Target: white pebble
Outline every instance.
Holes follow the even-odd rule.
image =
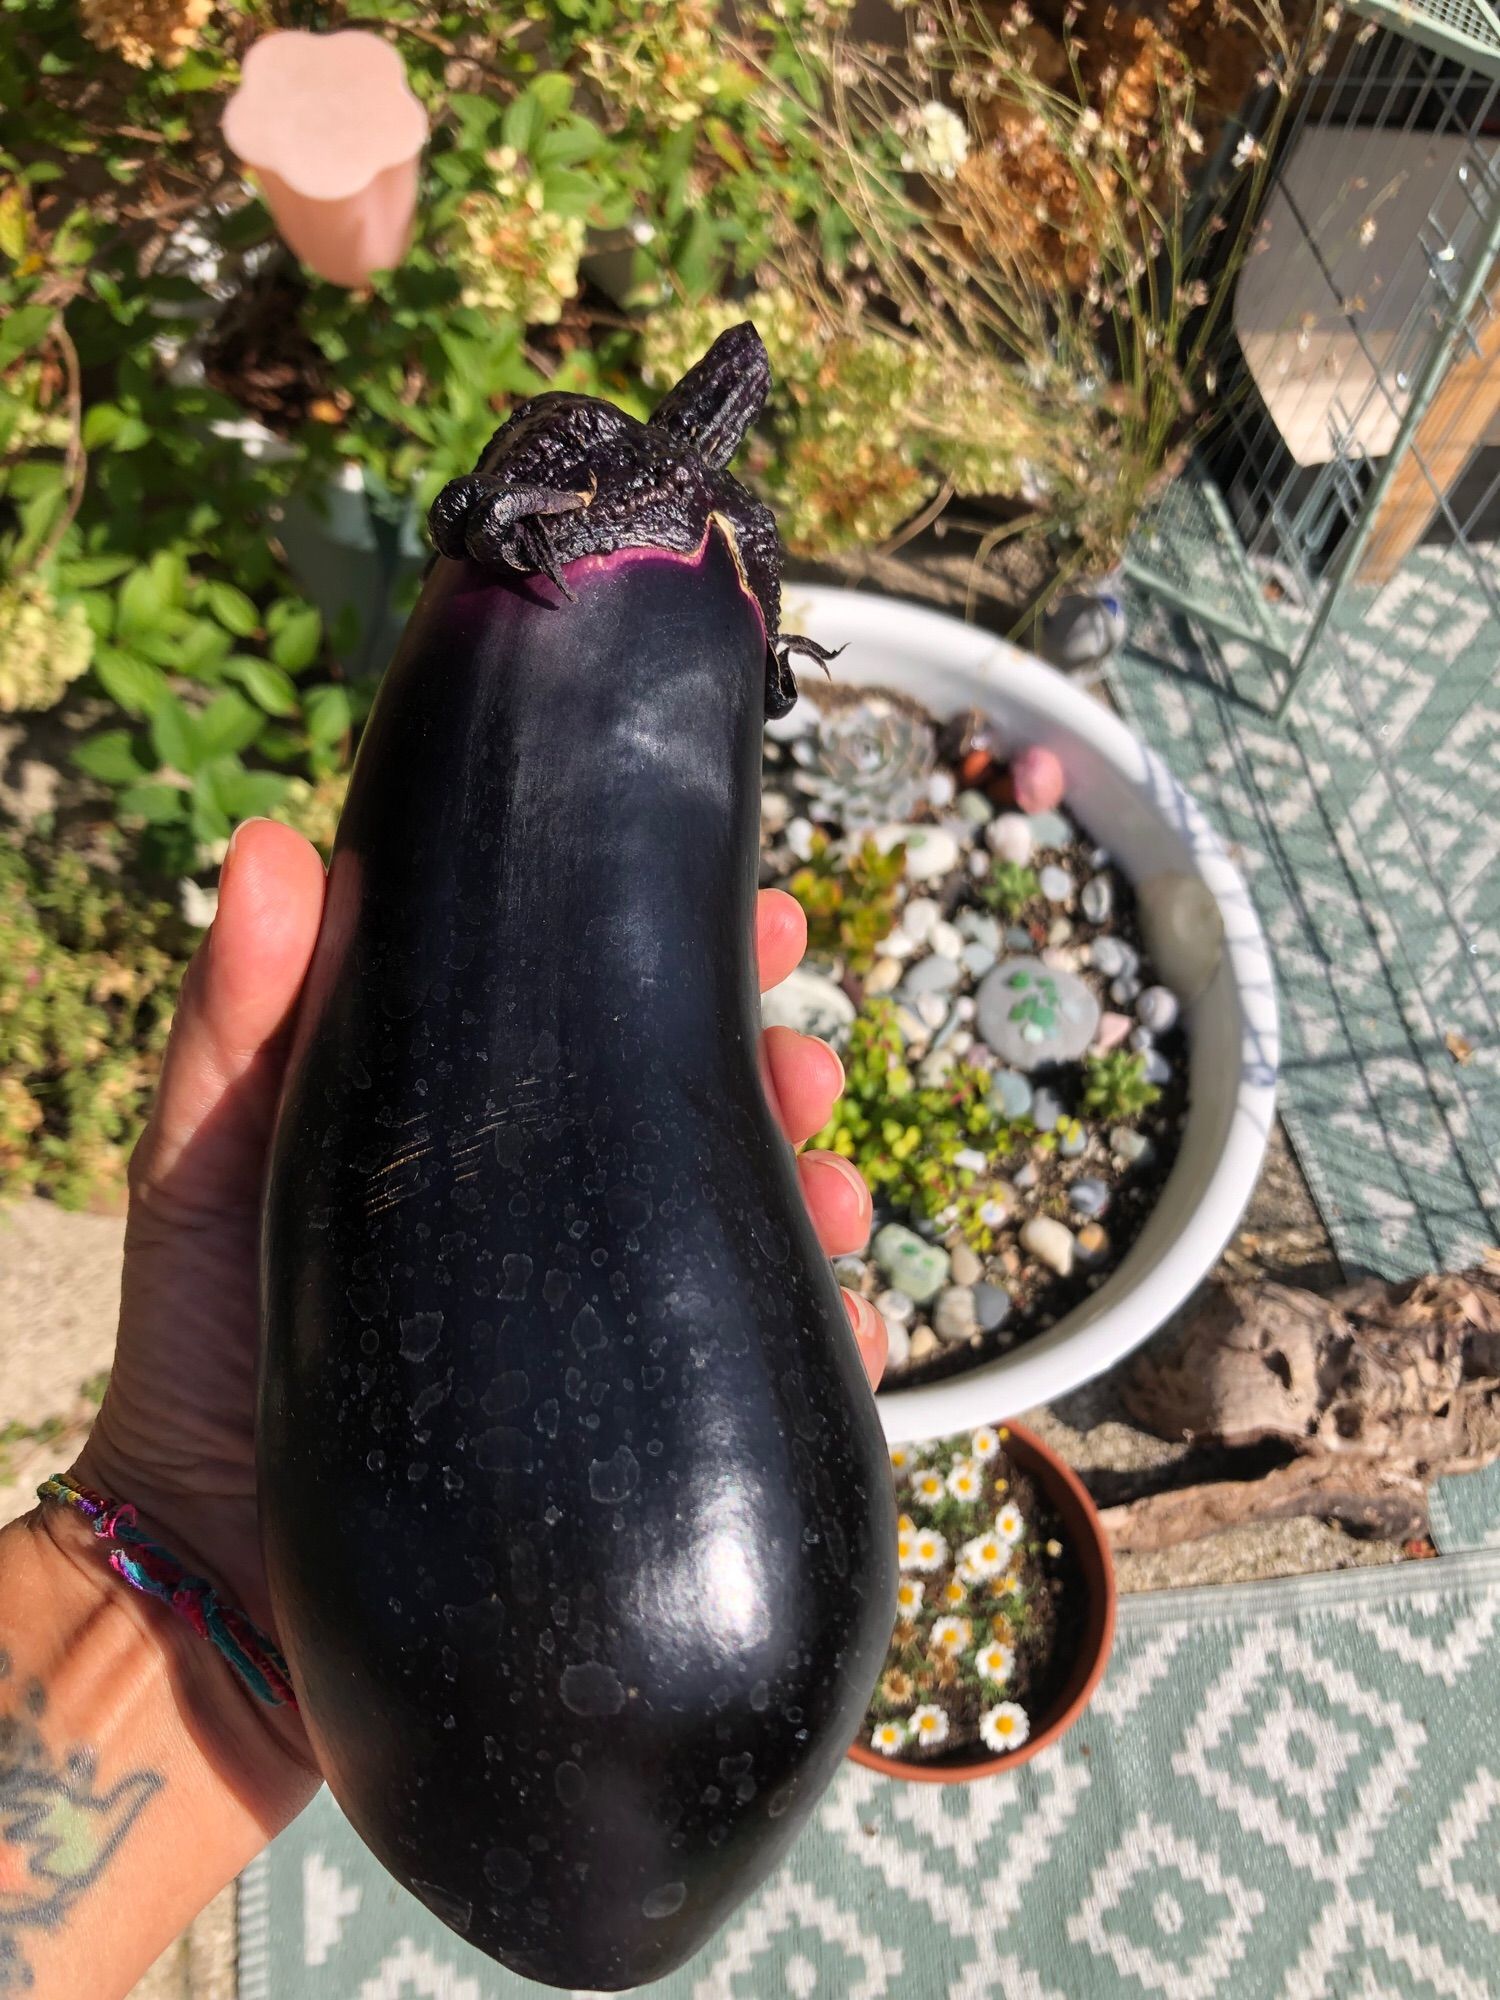
[[[912,937],[898,926],[887,937],[881,944],[881,953],[885,957],[903,960],[909,957],[920,949],[919,941]]]
[[[1034,836],[1028,819],[1023,815],[1015,813],[1005,813],[996,817],[985,829],[985,838],[990,850],[1002,860],[1022,866],[1029,861],[1034,849]]]
[[[986,1154],[974,1148],[962,1148],[954,1156],[954,1165],[963,1170],[978,1173],[983,1172],[988,1164]]]
[[[990,872],[990,858],[982,851],[976,850],[970,854],[968,863],[969,871],[976,879],[986,878]]]
[[[1143,1027],[1155,1034],[1166,1033],[1176,1024],[1180,1010],[1176,997],[1165,985],[1155,985],[1145,989],[1136,1000],[1136,1014]]]
[[[911,1357],[911,1338],[906,1324],[886,1318],[884,1322],[887,1336],[887,1370],[898,1371],[907,1365]]]
[[[891,992],[899,982],[902,974],[902,965],[896,958],[885,956],[876,961],[864,983],[865,995],[877,995]]]
[[[937,901],[929,897],[917,896],[907,902],[902,912],[899,927],[907,936],[917,943],[926,942],[941,917],[941,909]]]
[[[877,1309],[888,1322],[893,1321],[904,1325],[911,1320],[915,1312],[915,1302],[904,1292],[895,1287],[879,1293],[874,1302]]]
[[[812,857],[814,829],[810,819],[800,816],[790,821],[786,829],[786,839],[788,847],[797,859],[806,862]]]
[[[928,942],[933,953],[952,960],[958,960],[962,954],[964,942],[960,934],[952,924],[945,921],[939,921],[932,925],[928,934]]]
[[[1003,1223],[1008,1213],[1008,1208],[1004,1202],[993,1199],[983,1203],[978,1213],[980,1220],[991,1228],[996,1227]]]
[[[927,794],[929,802],[935,809],[940,810],[950,804],[956,796],[957,788],[955,780],[949,771],[937,770],[931,775],[927,783]]]
[[[967,1055],[974,1045],[974,1037],[971,1032],[963,1028],[958,1028],[950,1036],[947,1045],[957,1057]],[[958,1010],[955,1008],[955,1018]]]
[[[919,995],[915,1002],[915,1010],[922,1023],[929,1029],[935,1029],[941,1025],[946,1018],[948,1010],[947,1003],[940,994],[930,992]]]
[[[955,1003],[955,1011],[960,1021],[967,1022],[972,1021],[975,1017],[978,1005],[972,996],[963,996]]]
[[[891,824],[876,830],[873,837],[881,853],[888,852],[898,844],[905,844],[907,878],[912,881],[934,880],[946,874],[959,862],[959,847],[956,839],[943,829],[932,825]]]
[[[1070,1274],[1073,1265],[1076,1247],[1073,1235],[1063,1224],[1049,1217],[1037,1216],[1027,1221],[1020,1233],[1021,1246],[1039,1261],[1062,1277]]]

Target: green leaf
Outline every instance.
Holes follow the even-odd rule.
[[[188,775],[192,774],[207,752],[200,742],[195,721],[178,697],[168,693],[157,706],[151,716],[150,735],[159,764]]]
[[[19,185],[13,183],[0,192],[0,252],[13,262],[19,263],[26,253],[29,221],[25,198]]]
[[[166,608],[166,602],[159,580],[150,567],[140,567],[132,570],[122,586],[118,598],[118,630],[121,638],[131,638],[146,630],[159,628]]]
[[[306,605],[294,604],[289,612],[282,613],[279,604],[276,609],[279,615],[274,619],[270,647],[273,661],[289,673],[297,673],[312,665],[318,656],[322,641],[322,620],[317,608]]]
[[[298,705],[297,690],[288,673],[279,666],[252,656],[238,654],[225,664],[225,672],[242,686],[263,711],[271,715],[284,716],[294,713]]]
[[[245,593],[229,583],[209,578],[201,586],[204,599],[213,615],[226,630],[240,638],[250,637],[259,627],[260,615],[255,604]]]
[[[217,781],[212,773],[206,773],[192,795],[189,818],[195,836],[201,843],[212,844],[227,839],[232,830],[232,822],[214,795]]]
[[[598,192],[597,180],[593,175],[571,168],[554,168],[542,177],[543,197],[547,210],[561,217],[586,217],[596,207]]]
[[[132,737],[124,729],[103,732],[85,741],[74,750],[72,760],[79,769],[105,783],[118,786],[137,783],[149,774],[136,755]]]
[[[65,589],[80,591],[113,581],[132,567],[134,559],[130,555],[111,555],[83,556],[60,561],[57,567],[58,582]]]
[[[116,806],[122,815],[140,817],[153,825],[181,818],[188,796],[178,788],[162,784],[147,784],[132,787],[119,795]]]
[[[238,769],[215,779],[215,800],[231,819],[236,821],[271,813],[285,797],[290,781],[279,773]]]
[[[138,716],[147,716],[165,699],[169,691],[166,677],[159,668],[136,656],[113,646],[99,646],[94,654],[93,670],[100,683],[113,700],[128,713]]]
[[[50,306],[28,305],[11,309],[0,323],[0,369],[8,366],[12,361],[42,340],[50,329],[55,315]]]
[[[329,684],[316,687],[306,693],[303,700],[304,718],[309,736],[315,744],[331,745],[341,740],[351,727],[352,713],[348,694],[342,686]]]
[[[205,755],[214,758],[242,750],[255,740],[264,724],[261,711],[235,690],[226,690],[217,696],[196,719],[195,735]]]
[[[181,672],[203,680],[217,680],[231,650],[232,642],[228,633],[209,617],[192,618],[178,646],[178,666]]]

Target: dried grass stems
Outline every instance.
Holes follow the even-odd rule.
[[[1052,26],[1026,6],[929,0],[903,9],[904,45],[872,46],[830,14],[796,91],[796,117],[817,121],[826,151],[829,195],[853,225],[858,244],[847,271],[832,277],[809,244],[788,239],[779,252],[785,279],[832,322],[873,324],[922,356],[908,421],[931,442],[944,474],[929,491],[986,492],[964,478],[963,456],[1017,467],[1011,518],[979,524],[969,590],[1002,539],[1043,533],[1057,552],[1053,592],[1074,576],[1112,569],[1143,510],[1183,463],[1207,417],[1216,386],[1213,362],[1282,127],[1304,78],[1319,67],[1341,22],[1337,6],[1310,19],[1296,0],[1163,0],[1152,13],[1101,0],[1075,0]],[[790,86],[760,71],[770,101]],[[816,75],[820,92],[809,114],[807,79]]]

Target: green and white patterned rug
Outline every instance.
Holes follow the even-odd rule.
[[[877,2000],[1212,2000],[1377,2000],[1429,1994],[1481,2000],[1500,1989],[1500,1549],[1437,1560],[1249,1586],[1140,1595],[1123,1603],[1114,1661],[1091,1711],[1065,1740],[1013,1775],[954,1787],[915,1786],[846,1766],[786,1864],[689,1968],[649,1990],[661,2000]],[[385,1876],[324,1794],[243,1878],[239,2000],[506,2000],[548,1991],[506,1973],[465,1946]]]
[[[1345,1268],[1395,1277],[1474,1264],[1500,1234],[1500,613],[1489,610],[1461,556],[1428,546],[1380,593],[1351,593],[1287,723],[1278,730],[1265,714],[1275,692],[1267,666],[1247,648],[1192,638],[1182,620],[1135,594],[1130,642],[1109,673],[1126,718],[1193,793],[1238,857],[1272,945],[1282,1018],[1280,1110]]]

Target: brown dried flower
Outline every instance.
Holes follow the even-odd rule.
[[[98,48],[116,51],[127,63],[142,69],[157,65],[168,68],[180,63],[195,44],[213,9],[213,0],[79,0],[85,33]]]

